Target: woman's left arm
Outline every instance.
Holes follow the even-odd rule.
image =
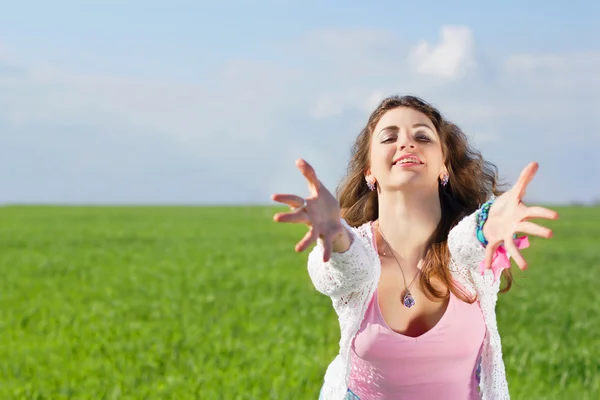
[[[523,270],[527,268],[527,263],[519,251],[513,235],[520,233],[536,236],[548,239],[552,237],[552,230],[548,228],[529,221],[531,219],[540,219],[555,220],[559,217],[556,211],[537,206],[527,206],[521,201],[525,195],[527,187],[534,177],[539,167],[538,163],[532,162],[523,169],[519,178],[514,186],[495,200],[489,210],[489,216],[483,227],[483,234],[487,242],[485,253],[485,269],[491,268],[494,254],[499,247],[503,246],[515,261],[519,268]]]
[[[478,210],[462,219],[457,225],[450,230],[448,237],[448,247],[453,261],[463,267],[470,269],[474,269],[484,260],[486,249],[482,243],[477,239],[476,235]]]
[[[534,162],[524,168],[516,184],[509,190],[497,198],[492,198],[491,205],[487,213],[487,220],[483,218],[483,228],[478,236],[478,224],[480,220],[481,209],[463,218],[450,232],[448,238],[448,244],[451,255],[454,261],[468,268],[475,268],[483,262],[484,269],[490,269],[495,262],[494,256],[498,251],[506,255],[507,251],[521,269],[527,268],[527,263],[518,250],[519,245],[526,239],[520,238],[515,240],[514,236],[517,232],[547,238],[552,237],[552,230],[529,221],[529,219],[540,218],[554,220],[558,218],[558,212],[538,206],[527,207],[522,201],[527,187],[540,166]],[[481,243],[481,239],[485,240],[485,244]],[[495,277],[499,272],[495,270]]]

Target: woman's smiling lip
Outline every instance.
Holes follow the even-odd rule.
[[[393,166],[397,165],[406,167],[411,166],[422,165],[424,164],[420,158],[414,154],[405,154],[393,161]],[[404,163],[403,160],[408,160]]]

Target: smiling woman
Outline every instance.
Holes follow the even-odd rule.
[[[507,250],[522,270],[528,265],[517,249],[527,245],[526,238],[515,238],[517,232],[550,238],[552,231],[527,220],[534,218],[557,219],[557,213],[546,208],[525,206],[522,201],[527,186],[537,171],[537,163],[529,163],[512,189],[502,193],[497,187],[495,169],[470,147],[465,135],[457,126],[444,119],[439,111],[417,97],[388,97],[377,108],[356,140],[347,175],[340,186],[337,199],[322,185],[311,166],[301,159],[297,165],[308,181],[311,196],[305,199],[292,194],[275,194],[272,199],[294,207],[290,212],[275,214],[274,219],[279,222],[305,223],[310,230],[296,246],[298,252],[317,242],[308,259],[308,272],[316,289],[331,298],[339,319],[341,337],[339,353],[327,369],[320,397],[324,399],[509,399],[495,309],[501,273],[508,285],[501,291],[509,290],[512,279],[507,264],[501,262]]]

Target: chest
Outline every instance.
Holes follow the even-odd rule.
[[[416,265],[412,269],[407,268],[410,272],[405,271],[403,275],[399,268],[384,261],[382,265],[380,279],[377,286],[377,303],[382,317],[391,330],[406,336],[415,337],[422,335],[437,325],[447,311],[449,303],[449,297],[442,299],[431,298],[426,294],[426,290],[423,286]],[[443,294],[447,294],[448,290],[441,281],[433,278],[429,281],[433,288]],[[407,285],[415,301],[412,307],[406,307],[403,302]]]
[[[400,392],[412,398],[477,398],[476,368],[485,334],[485,324],[477,303],[469,305],[451,294],[442,317],[434,327],[417,337],[412,337],[393,331],[383,319],[378,306],[378,290],[376,290],[370,302],[360,328],[353,341],[352,366],[350,385],[366,398],[393,398]]]
[[[380,305],[381,295],[378,288],[371,299],[354,342],[355,351],[362,359],[377,363],[395,363],[399,356],[403,360],[435,360],[435,363],[445,362],[454,363],[458,360],[467,360],[469,365],[477,354],[486,332],[485,322],[478,302],[468,304],[451,293],[442,310],[436,308],[433,314],[425,316],[431,320],[423,323],[423,315],[419,315],[414,321],[427,326],[428,329],[417,331],[409,327],[408,331],[403,332],[393,328],[385,318]],[[429,326],[430,321],[434,325]],[[437,320],[433,321],[434,315]],[[400,321],[399,326],[404,324]]]

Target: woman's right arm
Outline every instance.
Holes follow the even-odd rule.
[[[370,264],[369,255],[365,242],[345,220],[341,218],[341,213],[338,201],[322,184],[317,178],[314,169],[303,160],[298,160],[296,164],[306,178],[311,195],[305,199],[299,196],[290,194],[273,194],[273,200],[289,205],[293,209],[288,212],[275,214],[274,220],[278,222],[303,223],[308,226],[309,230],[296,246],[295,250],[299,252],[307,249],[311,244],[316,243],[315,248],[309,253],[308,268],[309,274],[315,287],[319,292],[331,296],[340,296],[356,290],[358,286],[368,280],[373,269]]]
[[[318,292],[331,297],[339,297],[358,290],[363,284],[371,278],[374,271],[364,242],[344,220],[340,218],[343,228],[339,239],[333,241],[333,251],[329,260],[324,262],[324,249],[323,240],[318,239],[316,245],[309,254],[307,266],[308,272],[315,288]]]

